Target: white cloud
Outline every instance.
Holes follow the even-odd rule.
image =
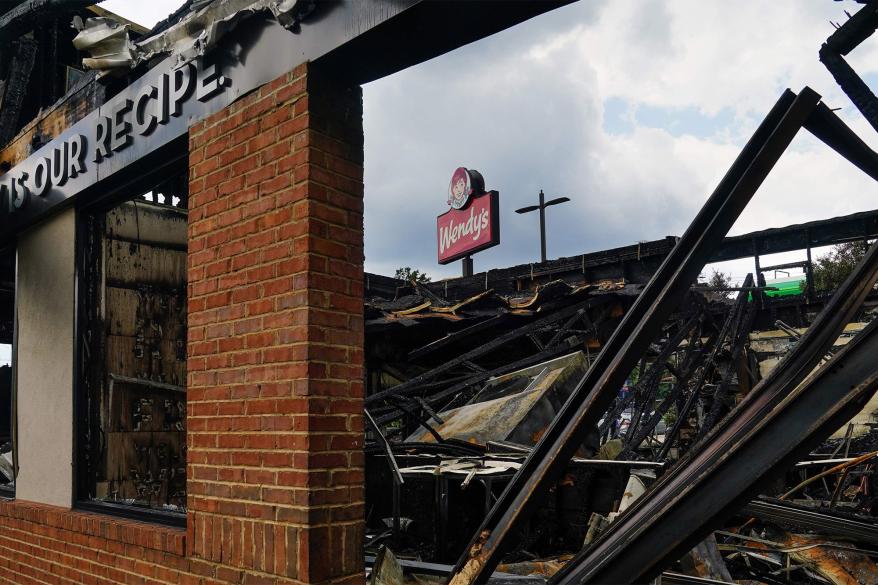
[[[831,104],[846,106],[841,115],[873,145],[873,134],[816,58],[819,46],[833,30],[828,20],[844,19],[843,9],[857,10],[853,3],[727,2],[579,2],[432,61],[368,85],[365,89],[366,173],[366,269],[389,274],[398,265],[415,265],[433,274],[457,275],[460,268],[435,265],[434,217],[444,210],[443,190],[451,170],[462,163],[483,171],[489,187],[500,189],[503,208],[502,246],[476,256],[476,270],[532,261],[538,254],[535,217],[512,215],[511,209],[532,202],[541,187],[549,196],[568,195],[575,201],[548,211],[549,256],[569,255],[682,233],[782,90],[811,85]],[[738,233],[876,208],[874,183],[816,140],[802,135],[795,142],[731,232]],[[731,122],[701,136],[635,125],[630,133],[608,134],[603,125],[604,104],[611,98],[620,98],[634,109],[645,106],[676,111],[694,108],[708,116],[731,110]],[[863,64],[863,75],[876,68],[874,61]]]
[[[146,2],[140,2],[129,0],[104,0],[99,6],[147,28],[151,28],[159,21],[163,19],[183,5],[185,0],[150,0]]]
[[[443,212],[448,174],[461,163],[484,172],[489,187],[501,190],[502,245],[476,256],[476,270],[532,261],[538,258],[536,217],[515,215],[511,210],[534,201],[540,188],[550,197],[568,195],[574,202],[548,210],[549,256],[569,255],[671,235],[681,234],[784,88],[814,87],[872,147],[878,146],[878,137],[844,96],[816,56],[820,45],[834,29],[829,21],[841,21],[861,6],[853,1],[801,0],[706,2],[702,0],[588,0],[559,9],[508,30],[365,87],[366,270],[388,274],[401,265],[413,265],[434,275],[458,275],[459,266],[438,267],[435,260],[435,216]],[[876,208],[875,184],[816,140],[803,135],[797,139],[731,232],[738,233]],[[101,5],[148,26],[174,10],[182,0],[155,0],[147,4],[110,0]],[[878,73],[878,42],[870,39],[848,58],[862,75]],[[603,110],[610,99],[624,103],[630,131],[607,133]],[[645,108],[659,109],[663,125],[638,125],[638,115]],[[694,133],[674,118],[693,112],[704,114]]]
[[[772,2],[707,2],[696,0],[665,2],[634,2],[629,0],[608,3],[595,24],[586,28],[574,43],[574,52],[594,63],[603,95],[623,97],[632,101],[668,107],[694,105],[711,114],[729,106],[740,113],[766,110],[781,90],[788,86],[796,90],[806,83],[832,100],[842,95],[817,57],[819,46],[833,30],[830,20],[844,20],[844,8],[854,11],[860,7],[854,3],[776,1]],[[870,70],[875,71],[875,61],[871,61]]]

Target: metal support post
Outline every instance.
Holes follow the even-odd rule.
[[[469,277],[473,275],[473,260],[471,256],[466,256],[461,260],[462,266],[462,277]]]

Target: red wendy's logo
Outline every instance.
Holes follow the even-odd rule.
[[[485,192],[483,176],[477,171],[459,167],[454,172],[449,185],[447,202],[450,208],[437,218],[438,263],[445,264],[499,244],[499,193],[495,191]]]
[[[478,171],[473,170],[469,170],[463,167],[458,167],[453,174],[449,186],[447,203],[454,209],[459,210],[465,208],[471,197],[484,194],[484,179]]]

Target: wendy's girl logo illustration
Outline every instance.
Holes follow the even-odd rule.
[[[484,193],[484,180],[481,174],[477,171],[473,170],[469,170],[463,167],[458,167],[453,174],[449,186],[447,203],[454,209],[460,210],[464,208],[471,197]]]
[[[445,264],[498,244],[499,240],[499,195],[497,191],[485,192],[483,176],[477,171],[460,167],[453,172],[448,189],[447,203],[451,208],[437,218],[437,230],[438,260],[440,264]]]

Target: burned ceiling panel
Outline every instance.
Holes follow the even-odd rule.
[[[83,70],[82,55],[72,43],[76,31],[70,26],[73,20],[103,15],[121,21],[125,20],[94,6],[92,1],[29,0],[18,4],[0,15],[0,60],[0,163],[0,174],[10,169],[103,103],[107,95],[118,89],[118,83],[108,85],[93,83],[96,76]],[[125,27],[134,27],[133,38],[139,37],[145,29],[128,22]]]

